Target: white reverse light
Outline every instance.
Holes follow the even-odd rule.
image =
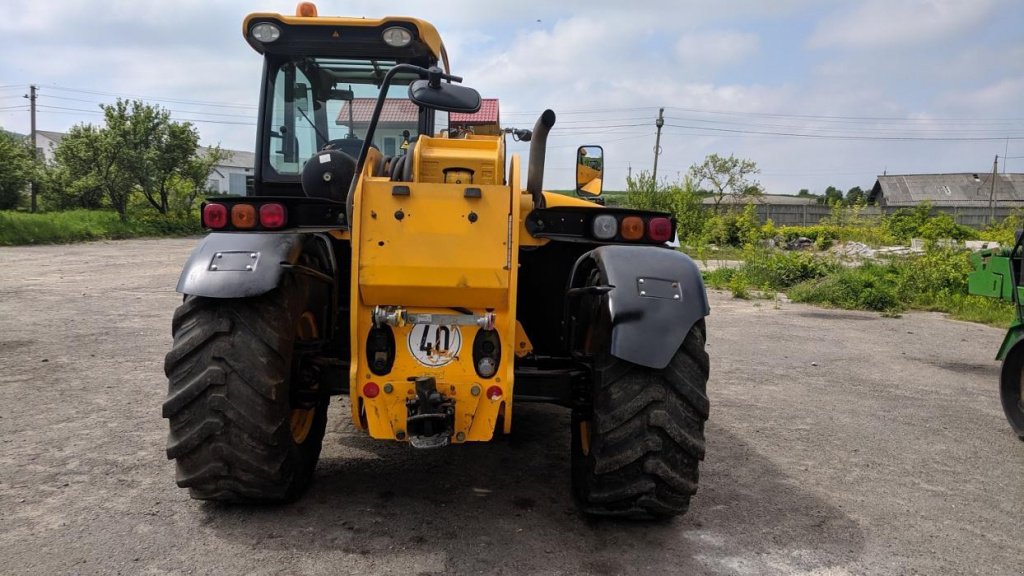
[[[615,216],[606,214],[596,216],[592,223],[592,231],[595,238],[602,240],[608,240],[614,238],[618,231],[618,223]]]
[[[406,29],[398,26],[385,29],[382,35],[385,42],[390,46],[398,48],[407,46],[412,40],[412,34]]]
[[[262,43],[268,43],[273,42],[279,39],[281,33],[279,28],[275,25],[270,23],[261,23],[254,26],[251,30],[251,36],[258,41]]]

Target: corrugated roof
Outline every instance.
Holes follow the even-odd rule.
[[[975,173],[927,174],[901,175],[883,175],[878,177],[868,197],[869,202],[885,206],[914,206],[926,201],[937,206],[988,207],[991,194],[997,203],[1024,203],[1024,173],[996,174],[994,180],[991,172]]]
[[[387,98],[384,102],[380,119],[380,123],[407,123],[415,125],[418,120],[418,107],[410,100],[399,98]],[[356,98],[352,101],[343,103],[336,120],[336,124],[347,125],[349,121],[349,105],[352,106],[353,121],[357,124],[365,124],[369,122],[376,102],[376,98]]]
[[[450,113],[449,118],[449,123],[466,126],[468,125],[491,124],[499,124],[499,103],[498,99],[492,98],[486,98],[482,100],[480,110],[475,113]]]
[[[51,131],[37,130],[36,132],[38,136],[42,136],[50,140],[56,144],[60,143],[66,134],[64,133]]]

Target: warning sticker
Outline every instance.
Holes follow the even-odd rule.
[[[413,326],[409,333],[408,344],[410,352],[418,362],[427,367],[440,367],[448,364],[457,358],[462,346],[461,332],[457,326],[451,325],[418,324]]]

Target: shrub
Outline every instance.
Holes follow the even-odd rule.
[[[896,312],[903,308],[886,265],[873,264],[869,263],[857,268],[838,268],[831,275],[797,285],[789,293],[789,297],[795,301],[851,309],[863,309],[887,312]]]
[[[838,269],[838,264],[830,259],[821,258],[807,252],[788,252],[773,250],[756,249],[748,251],[742,270],[744,276],[752,286],[769,290],[782,290],[802,282],[826,276]]]

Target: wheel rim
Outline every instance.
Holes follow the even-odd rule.
[[[315,407],[306,409],[294,408],[290,411],[290,429],[293,440],[297,445],[303,443],[308,436],[315,418]],[[315,317],[312,312],[306,311],[300,317],[296,327],[296,341],[300,342],[314,340],[319,336]]]

